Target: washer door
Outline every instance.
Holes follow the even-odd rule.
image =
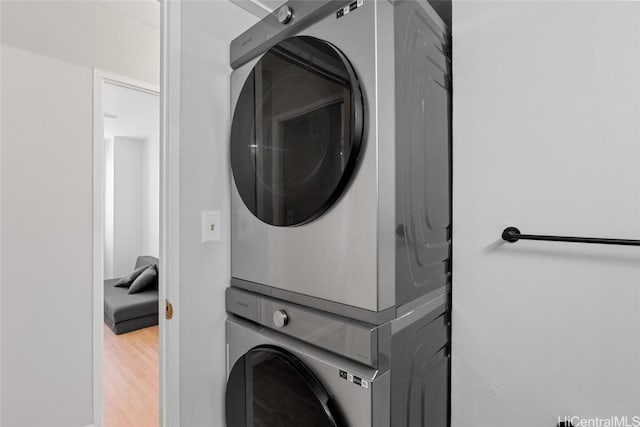
[[[240,196],[249,210],[263,222],[278,226],[290,226],[303,224],[320,216],[339,198],[354,170],[363,135],[364,109],[362,94],[355,72],[346,57],[333,44],[311,37],[301,36],[287,39],[269,50],[259,61],[249,75],[240,93],[233,117],[230,146],[232,172]]]
[[[226,395],[226,427],[341,427],[328,394],[310,370],[296,357],[284,350],[273,346],[260,346],[251,350],[237,361],[231,371],[228,381]]]

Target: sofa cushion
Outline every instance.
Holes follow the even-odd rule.
[[[157,313],[153,315],[151,315],[123,321],[118,323],[115,323],[109,318],[105,315],[104,320],[108,327],[117,335],[156,325],[158,324],[159,317]]]
[[[158,258],[157,258],[150,256],[138,256],[136,260],[136,263],[134,269],[140,268],[141,267],[150,265],[155,264],[157,265],[159,262]]]
[[[147,267],[133,282],[129,288],[128,293],[129,295],[139,293],[145,290],[150,289],[157,289],[157,279],[158,281],[156,266],[152,265]]]
[[[114,286],[118,279],[112,279],[104,281],[104,314],[114,323],[145,316],[153,315],[158,313],[159,296],[158,291],[154,289],[150,289],[134,294],[128,294],[128,289]]]
[[[113,286],[117,287],[129,288],[132,284],[145,270],[149,268],[149,265],[144,265],[138,268],[137,268],[132,272],[118,280]]]

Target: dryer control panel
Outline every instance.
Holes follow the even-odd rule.
[[[355,9],[363,0],[332,0],[324,1],[290,0],[286,4],[277,9],[231,42],[230,51],[231,67],[235,69],[254,58],[260,55],[273,46],[304,28],[316,22],[323,17],[328,15],[337,10],[343,11],[346,6],[347,11]],[[351,3],[355,3],[354,8],[349,7]]]

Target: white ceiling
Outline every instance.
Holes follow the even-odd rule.
[[[202,2],[201,6],[213,8],[216,13],[210,14],[203,14],[209,18],[205,21],[192,23],[210,32],[215,28],[215,36],[228,44],[258,20],[254,17],[260,19],[270,13],[276,8],[285,2],[285,0],[192,0]],[[114,12],[128,17],[148,26],[160,29],[160,0],[97,0],[97,4]],[[254,20],[248,20],[246,16],[252,16]]]
[[[228,0],[255,15],[259,18],[263,18],[285,2],[285,0]]]
[[[99,5],[119,14],[129,17],[141,23],[152,27],[158,29],[160,28],[160,2],[157,0],[101,0],[97,2]]]
[[[159,136],[159,95],[148,93],[107,83],[105,83],[103,93],[104,131],[105,137],[123,136],[146,139]],[[115,119],[106,116],[118,116]]]
[[[256,23],[258,19],[254,13],[247,10],[234,1],[228,0],[212,0],[200,2],[199,7],[202,10],[208,9],[209,10],[198,15],[191,14],[182,16],[183,21],[194,27],[202,30],[204,34],[209,34],[222,41],[227,44],[237,37]],[[248,3],[256,3],[249,0],[242,0]],[[261,9],[256,9],[259,13]]]

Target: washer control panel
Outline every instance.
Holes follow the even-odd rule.
[[[239,289],[231,286],[226,292],[226,307],[228,312],[263,326],[330,351],[369,366],[376,367],[378,350],[378,330],[376,326],[353,320],[277,299]],[[357,377],[354,383],[358,384]]]

